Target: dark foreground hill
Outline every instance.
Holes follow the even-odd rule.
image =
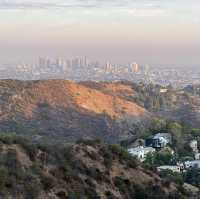
[[[34,145],[19,137],[0,137],[0,198],[3,199],[162,199],[190,199],[198,198],[198,193],[196,196],[192,193],[187,192],[183,187],[168,180],[161,179],[158,175],[138,164],[137,160],[129,156],[128,153],[116,145],[107,146],[97,141],[83,141],[71,146],[50,146]]]
[[[134,103],[133,101],[127,100],[119,95],[114,95],[115,92],[123,94],[121,91],[109,90],[109,92],[104,92],[80,83],[80,84],[69,81],[56,80],[38,81],[30,81],[0,80],[0,132],[12,132],[31,136],[37,139],[51,138],[51,140],[74,141],[82,137],[86,137],[95,138],[99,137],[108,142],[115,142],[128,137],[133,133],[136,125],[141,124],[145,124],[149,119],[150,114],[143,108]]]

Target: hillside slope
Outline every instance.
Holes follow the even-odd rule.
[[[110,146],[105,145],[96,141],[84,141],[69,147],[63,146],[41,146],[33,145],[20,138],[7,138],[0,138],[0,159],[1,163],[0,170],[0,198],[7,199],[69,199],[137,199],[141,198],[150,199],[163,199],[198,198],[198,194],[187,193],[184,189],[172,182],[166,181],[151,171],[143,168],[136,160],[128,155],[126,151],[114,145]]]
[[[149,118],[150,114],[144,109],[133,102],[125,100],[119,96],[113,95],[111,91],[106,93],[89,87],[85,85],[67,81],[58,80],[36,81],[28,81],[26,82],[10,80],[0,80],[0,128],[2,132],[13,132],[29,134],[33,136],[36,135],[37,139],[45,136],[58,139],[72,141],[82,137],[100,137],[109,142],[110,141],[114,142],[127,137],[133,132],[136,124],[145,123]]]

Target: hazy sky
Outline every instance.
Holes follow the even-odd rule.
[[[28,61],[32,61],[41,55],[54,57],[58,56],[69,57],[67,56],[86,55],[94,59],[105,60],[109,59],[115,62],[122,62],[134,61],[152,64],[156,63],[163,64],[200,64],[200,0],[0,0],[0,63],[15,62],[22,60]]]

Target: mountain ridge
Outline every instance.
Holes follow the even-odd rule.
[[[134,125],[141,123],[146,123],[149,119],[151,114],[143,108],[133,102],[124,99],[118,96],[105,93],[82,84],[66,80],[23,81],[5,80],[1,80],[0,83],[1,92],[0,107],[0,127],[1,131],[14,131],[18,128],[17,133],[21,129],[28,132],[34,127],[34,131],[38,131],[41,135],[50,133],[67,136],[76,138],[75,140],[83,136],[96,137],[101,137],[107,141],[113,139],[116,141],[128,136],[132,134],[129,131],[134,131]],[[9,124],[13,124],[12,128],[8,128]]]

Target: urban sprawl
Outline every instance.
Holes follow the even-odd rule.
[[[40,57],[37,64],[0,64],[0,78],[3,79],[8,79],[8,78],[24,80],[55,79],[67,79],[77,81],[111,81],[126,80],[131,81],[158,84],[165,86],[170,84],[177,88],[182,88],[189,84],[200,84],[200,70],[197,66],[195,69],[191,67],[166,67],[150,66],[147,64],[143,65],[135,62],[131,62],[127,64],[113,64],[108,61],[105,63],[100,63],[97,61],[90,61],[87,57],[83,56],[84,57],[79,57],[68,59],[59,58],[55,59]]]

